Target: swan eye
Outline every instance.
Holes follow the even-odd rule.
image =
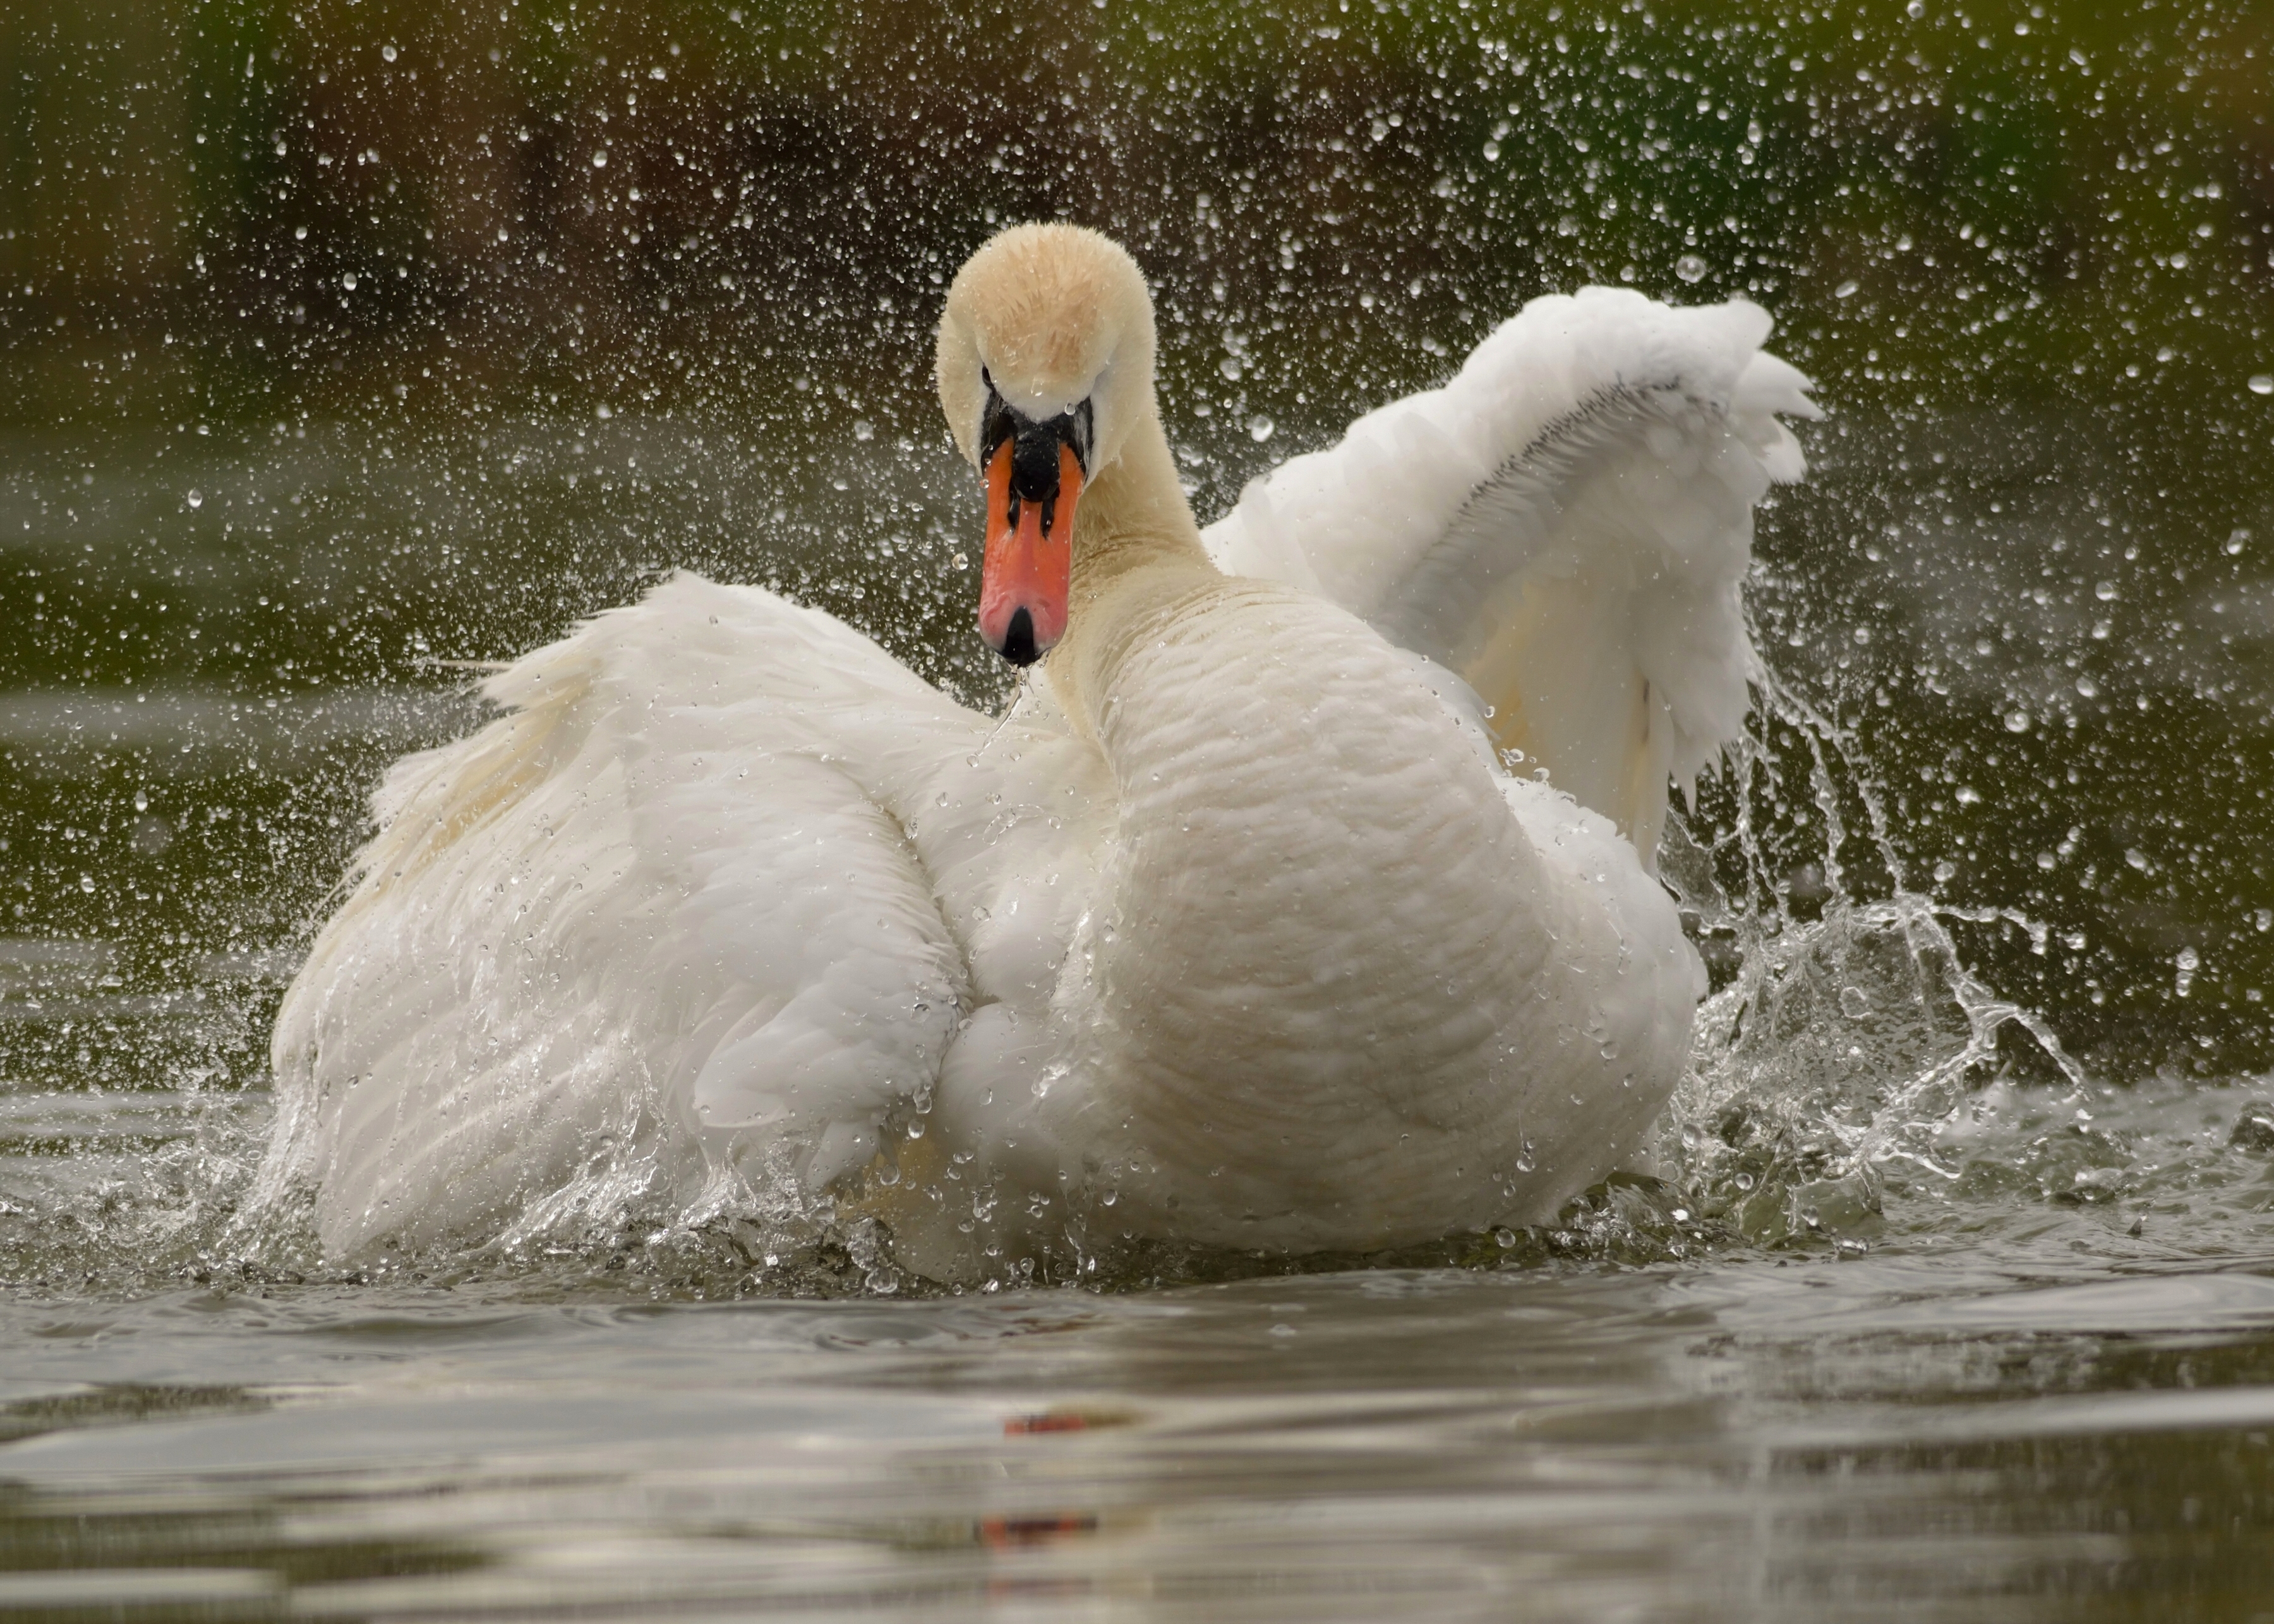
[[[986,373],[982,372],[987,392],[981,416],[979,440],[981,450],[980,461],[983,466],[990,460],[996,449],[1005,440],[1013,438],[1018,432],[1018,416],[1002,397]]]
[[[1092,399],[1085,397],[1068,416],[1072,418],[1071,432],[1065,437],[1086,474],[1090,469],[1095,447],[1095,410]]]

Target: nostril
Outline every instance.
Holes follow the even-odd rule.
[[[1028,609],[1022,605],[1013,611],[1007,626],[1000,652],[1013,665],[1022,667],[1032,664],[1039,656],[1032,619]]]

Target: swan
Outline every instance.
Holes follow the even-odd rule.
[[[1741,727],[1752,658],[1740,600],[1756,502],[1803,464],[1782,416],[1816,417],[1805,377],[1761,349],[1772,323],[1750,303],[1675,310],[1625,289],[1538,298],[1484,341],[1449,382],[1363,417],[1341,442],[1264,475],[1205,533],[1190,513],[1155,402],[1155,315],[1136,263],[1092,230],[1042,223],[995,236],[953,279],[937,333],[937,387],[950,431],[988,493],[978,630],[1026,674],[1001,718],[959,705],[843,622],[765,590],[680,575],[486,679],[499,716],[466,739],[397,763],[373,798],[377,828],[279,1010],[271,1053],[280,1108],[255,1204],[299,1198],[332,1255],[467,1238],[517,1241],[646,1200],[692,1214],[770,1202],[875,1221],[903,1267],[948,1282],[1141,1238],[1275,1252],[1367,1252],[1547,1217],[1633,1155],[1681,1072],[1704,973],[1653,869],[1671,782],[1690,780]]]

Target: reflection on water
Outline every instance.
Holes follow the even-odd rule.
[[[0,40],[10,109],[0,166],[0,1613],[51,1619],[603,1617],[2232,1620],[2274,1617],[2274,478],[2263,19],[2248,7],[1634,5],[1112,4],[975,28],[968,8],[735,5],[285,8],[164,0],[96,20],[39,1]],[[992,703],[1005,678],[970,635],[975,492],[946,447],[918,364],[945,276],[997,219],[1064,212],[1114,227],[1156,280],[1171,433],[1204,517],[1265,460],[1310,448],[1370,403],[1427,384],[1523,297],[1596,280],[1692,300],[1758,297],[1834,415],[1807,432],[1812,477],[1766,505],[1748,601],[1781,689],[1741,770],[1707,784],[1668,864],[1721,988],[1658,1160],[1534,1231],[1465,1236],[1389,1267],[1258,1278],[1256,1259],[1161,1255],[1161,1289],[863,1298],[870,1273],[839,1237],[772,1264],[765,1233],[653,1213],[510,1252],[395,1259],[348,1275],[238,1207],[269,1125],[265,1034],[386,762],[474,724],[468,667],[521,652],[678,567],[779,586],[848,619],[953,692]]]
[[[236,1209],[266,1134],[265,1027],[361,821],[358,798],[385,760],[471,725],[465,664],[508,656],[678,563],[802,591],[981,701],[998,680],[966,637],[968,495],[943,453],[747,459],[719,436],[655,423],[423,438],[373,459],[348,441],[257,432],[162,474],[177,451],[19,445],[0,498],[45,516],[6,585],[30,630],[0,705],[6,894],[0,908],[0,1608],[60,1617],[880,1616],[1419,1618],[2245,1617],[2274,1590],[2274,1105],[2231,1034],[2158,1069],[2090,1023],[2092,982],[2174,1003],[2160,944],[2128,959],[2118,897],[2087,863],[2046,868],[2038,908],[1966,923],[1969,874],[1937,877],[1938,840],[1984,853],[1947,780],[2086,823],[2134,816],[2108,784],[2064,776],[2108,754],[2105,711],[2041,702],[2031,764],[1999,778],[2011,678],[2065,657],[2058,591],[2015,643],[1976,637],[1985,600],[1935,583],[1924,545],[1893,594],[1859,554],[1828,570],[1818,534],[1868,505],[2004,518],[2007,486],[1952,487],[1927,460],[1908,493],[1838,472],[1766,516],[1757,603],[1792,678],[1832,696],[1818,734],[1776,733],[1706,801],[1667,864],[1727,982],[1655,1178],[1617,1181],[1541,1232],[1457,1238],[1426,1267],[1192,1283],[1254,1261],[1156,1259],[1189,1282],[1152,1292],[858,1301],[863,1269],[826,1248],[772,1271],[746,1229],[643,1221],[516,1253],[408,1259],[342,1276],[290,1235],[247,1235]],[[2258,695],[2229,642],[2094,666],[2135,715],[2196,706],[2198,737],[2241,737]],[[2014,971],[2087,1068],[1991,1013]],[[1915,758],[1933,761],[1945,814],[1906,796]],[[2235,976],[2184,1007],[2249,1009]],[[2234,868],[2158,905],[2232,895]],[[1844,708],[1879,685],[1890,722]]]
[[[2177,1589],[2202,1617],[2243,1617],[2274,1580],[2274,1288],[2248,1274],[2100,1274],[2082,1259],[2029,1266],[1793,1259],[1681,1274],[1381,1274],[1195,1288],[1156,1296],[709,1308],[542,1303],[522,1289],[169,1293],[132,1304],[18,1313],[7,1338],[10,1405],[0,1605],[57,1606],[100,1597],[225,1616],[766,1616],[1254,1618],[2126,1618]]]

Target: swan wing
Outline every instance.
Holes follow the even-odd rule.
[[[263,1190],[313,1186],[326,1245],[350,1252],[387,1234],[416,1239],[478,1228],[513,1233],[653,1194],[684,1203],[710,1183],[744,1177],[752,1148],[810,1190],[870,1157],[885,1110],[931,1086],[968,995],[970,974],[902,814],[991,724],[948,701],[841,622],[761,591],[681,576],[490,678],[485,691],[508,712],[465,741],[399,763],[375,799],[380,831],[362,853],[353,893],[324,929],[281,1009],[272,1049],[282,1118]]]
[[[1677,310],[1621,289],[1538,298],[1483,342],[1449,384],[1386,405],[1357,421],[1338,446],[1298,457],[1250,483],[1236,508],[1205,533],[1211,554],[1227,572],[1278,580],[1324,596],[1367,620],[1391,641],[1458,673],[1483,701],[1497,744],[1617,824],[1650,863],[1663,823],[1669,777],[1687,784],[1742,727],[1754,661],[1739,594],[1751,554],[1753,508],[1772,485],[1803,477],[1802,450],[1779,417],[1818,417],[1802,373],[1762,349],[1772,320],[1750,302]]]

